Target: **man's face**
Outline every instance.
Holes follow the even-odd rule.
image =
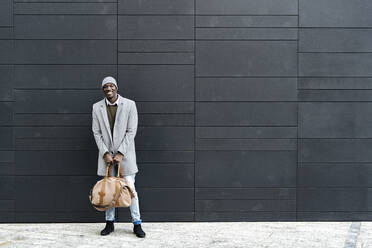
[[[117,95],[117,89],[115,85],[111,83],[108,83],[103,86],[103,91],[105,95],[108,100],[112,99],[116,99]]]

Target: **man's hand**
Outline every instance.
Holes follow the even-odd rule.
[[[121,163],[122,160],[124,156],[120,153],[117,153],[114,157],[113,159],[114,163],[118,164]]]
[[[107,166],[107,164],[112,164],[113,162],[113,158],[110,153],[106,153],[104,156],[104,160]]]

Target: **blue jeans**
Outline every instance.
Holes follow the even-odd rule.
[[[133,198],[132,199],[132,203],[130,206],[131,217],[132,219],[131,220],[133,224],[141,224],[142,220],[141,221],[140,215],[139,204],[138,195],[135,188],[135,177],[136,173],[131,175],[125,176],[124,177],[128,183],[133,192],[135,197]],[[106,221],[115,221],[115,207],[114,207],[105,211],[105,217]]]

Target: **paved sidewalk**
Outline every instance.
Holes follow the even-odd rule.
[[[99,235],[100,230],[104,227],[104,223],[44,224],[0,224],[0,248],[7,247],[51,247],[55,248],[64,247],[84,248],[97,247],[144,247],[148,248],[173,247],[251,247],[258,248],[262,247],[305,248],[319,247],[330,248],[352,248],[356,247],[361,248],[372,247],[372,222],[242,222],[204,222],[196,223],[165,222],[161,223],[142,223],[143,229],[147,234],[145,239],[138,239],[132,232],[132,223],[116,223],[114,233],[104,237]]]

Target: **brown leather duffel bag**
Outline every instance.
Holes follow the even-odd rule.
[[[95,184],[91,190],[89,195],[89,199],[92,205],[96,210],[100,211],[104,211],[113,207],[128,207],[131,205],[132,199],[134,195],[132,190],[125,179],[121,177],[121,173],[120,164],[118,164],[118,171],[116,177],[109,176],[109,169],[110,165],[106,165],[106,174],[104,178],[100,180]]]

